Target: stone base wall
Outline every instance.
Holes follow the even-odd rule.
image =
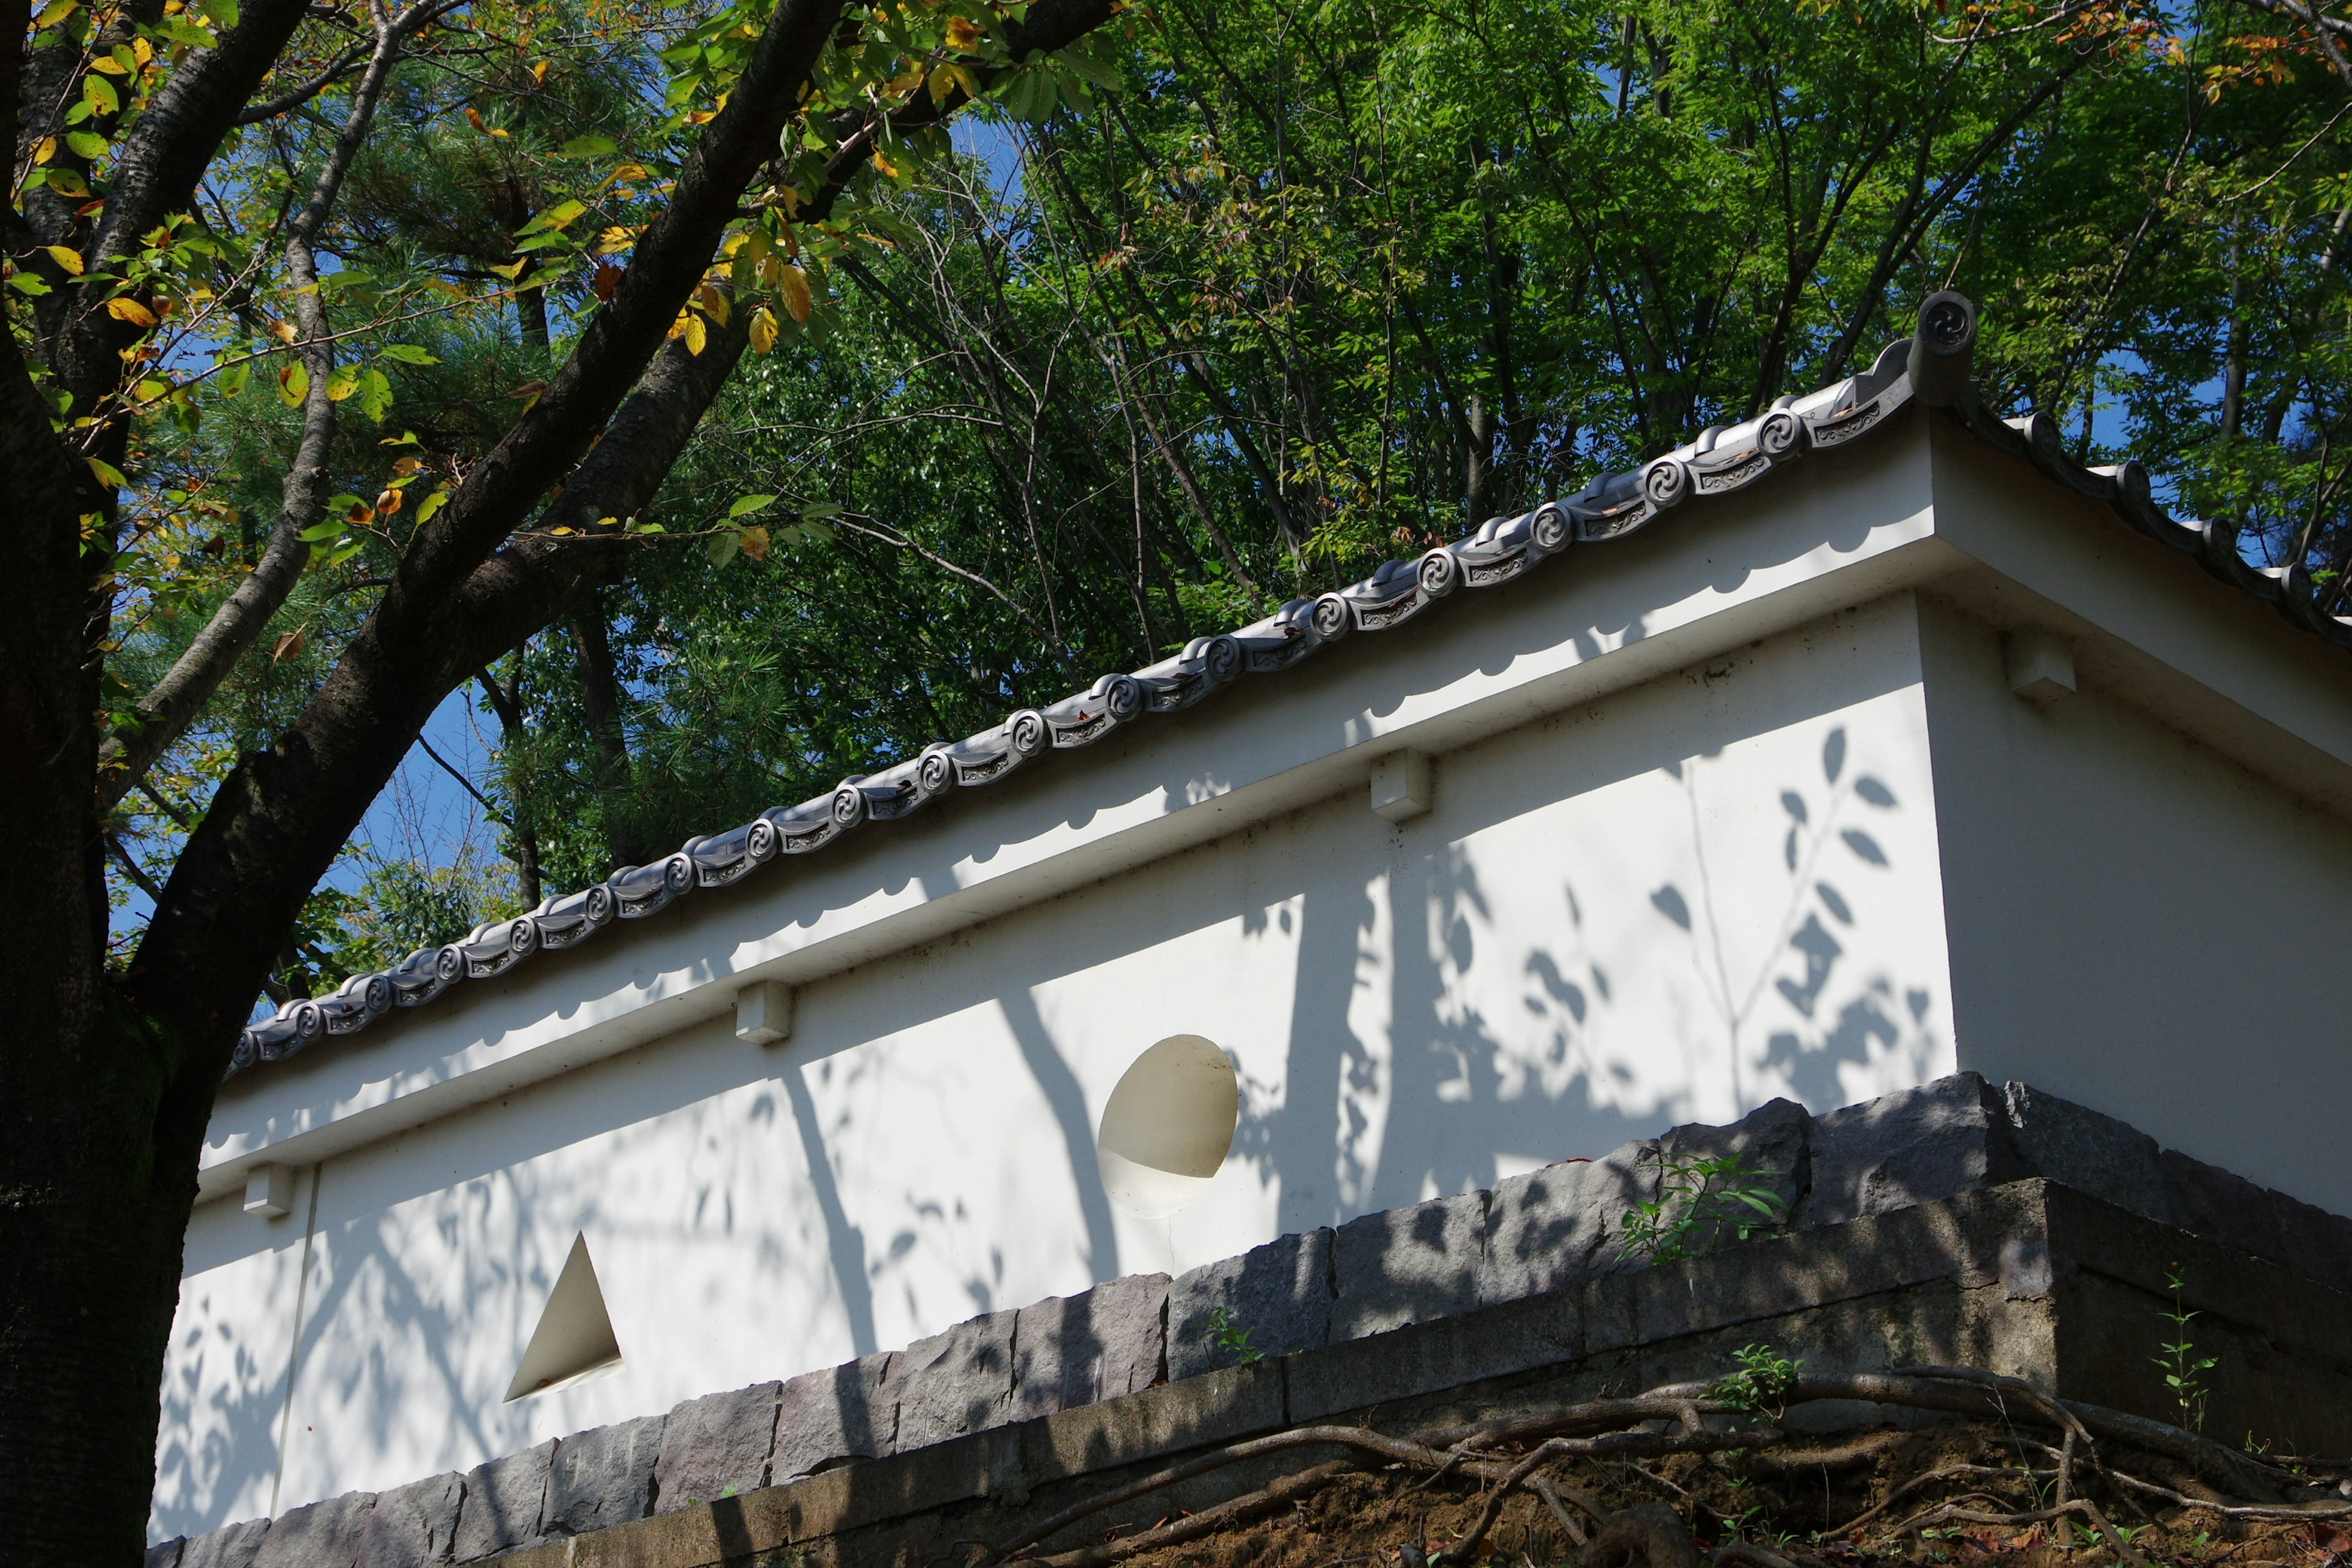
[[[2161,1418],[2178,1416],[2153,1361],[2179,1278],[2201,1353],[2218,1356],[2207,1429],[2231,1437],[2249,1430],[2305,1453],[2352,1451],[2352,1223],[2165,1150],[2126,1125],[2029,1089],[1962,1075],[1816,1118],[1779,1100],[1728,1127],[1685,1127],[1592,1161],[1556,1165],[1478,1191],[1289,1237],[1177,1277],[1139,1276],[972,1321],[915,1345],[798,1378],[722,1394],[381,1494],[351,1494],[152,1549],[150,1568],[415,1568],[504,1557],[516,1568],[610,1562],[688,1568],[763,1552],[863,1564],[936,1560],[958,1539],[1002,1538],[1128,1468],[1300,1422],[1345,1418],[1404,1431],[1724,1372],[1733,1349],[1763,1341],[1827,1369],[1958,1363],[2013,1373],[2063,1394]],[[1790,1217],[1778,1233],[1662,1266],[1625,1257],[1621,1225],[1629,1207],[1654,1197],[1661,1161],[1733,1152],[1769,1174]],[[1198,1497],[1155,1496],[1150,1517],[1221,1500],[1257,1483],[1246,1467],[1201,1479]],[[1249,1333],[1250,1363],[1207,1331],[1216,1308]]]

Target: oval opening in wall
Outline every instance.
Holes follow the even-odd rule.
[[[1115,1087],[1104,1111],[1097,1140],[1098,1161],[1107,1193],[1115,1207],[1138,1217],[1162,1218],[1187,1205],[1212,1183],[1230,1150],[1238,1125],[1239,1088],[1232,1061],[1215,1043],[1196,1035],[1179,1035],[1159,1041],[1135,1060]]]

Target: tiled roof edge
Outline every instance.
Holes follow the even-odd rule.
[[[227,1076],[295,1055],[320,1038],[359,1033],[397,1008],[419,1006],[463,981],[500,975],[540,952],[577,946],[614,922],[651,917],[698,889],[730,884],[777,858],[813,852],[865,826],[900,819],[950,791],[989,784],[1052,752],[1085,747],[1118,728],[1189,707],[1244,677],[1276,674],[1350,635],[1388,632],[1455,593],[1507,584],[1575,544],[1622,538],[1684,502],[1738,491],[1809,452],[1851,444],[1914,400],[1939,408],[1992,447],[2027,459],[2054,481],[2112,508],[2132,528],[2195,558],[2212,575],[2273,605],[2294,626],[2352,650],[2352,620],[2327,615],[2305,568],[2256,569],[2241,556],[2233,524],[2171,519],[2154,500],[2147,473],[2137,462],[2092,468],[2068,457],[2057,422],[2041,412],[2006,420],[1985,408],[1969,377],[1978,312],[1966,298],[1947,289],[1923,302],[1916,337],[1889,344],[1868,371],[1801,396],[1782,396],[1757,418],[1708,431],[1635,469],[1605,474],[1575,493],[1513,517],[1491,519],[1459,540],[1381,566],[1366,579],[1317,597],[1291,600],[1271,616],[1230,633],[1193,639],[1176,656],[1129,674],[1109,674],[1047,708],[1024,710],[961,742],[935,743],[913,758],[795,805],[776,807],[729,832],[692,838],[663,861],[620,870],[602,884],[547,900],[527,914],[483,925],[448,946],[419,949],[389,971],[353,976],[326,998],[293,1000],[241,1033]]]

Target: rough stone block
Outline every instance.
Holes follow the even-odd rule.
[[[180,1557],[178,1568],[250,1568],[271,1524],[267,1519],[242,1521],[188,1539]]]
[[[532,1544],[542,1539],[546,1493],[551,1459],[558,1444],[551,1440],[527,1450],[493,1460],[467,1473],[453,1560],[467,1563]]]
[[[1803,1108],[1785,1099],[1775,1099],[1729,1125],[1690,1124],[1675,1128],[1663,1140],[1662,1157],[1670,1162],[1738,1157],[1755,1176],[1753,1184],[1772,1193],[1780,1201],[1781,1215],[1791,1218],[1811,1181],[1810,1118]],[[1727,1236],[1709,1239],[1717,1242],[1732,1239]]]
[[[1025,1471],[1039,1482],[1116,1468],[1186,1449],[1228,1442],[1285,1426],[1285,1366],[1264,1362],[1210,1373],[1066,1412],[1013,1428],[1024,1438]]]
[[[766,1486],[769,1462],[773,1445],[782,1384],[772,1381],[682,1403],[670,1411],[662,1431],[660,1453],[655,1470],[655,1511],[666,1513]]]
[[[451,1561],[465,1490],[464,1478],[454,1471],[409,1484],[379,1495],[361,1531],[357,1568],[427,1568]]]
[[[657,1460],[665,1418],[656,1415],[575,1434],[559,1443],[549,1467],[545,1529],[550,1536],[578,1535],[642,1518],[648,1513],[654,1468]]]
[[[2177,1223],[2176,1206],[2156,1141],[2127,1123],[2012,1080],[2003,1087],[2019,1157],[2036,1174],[2168,1224]]]
[[[1479,1295],[1483,1304],[1492,1305],[1545,1293],[1620,1263],[1618,1239],[1624,1215],[1637,1204],[1654,1198],[1656,1188],[1656,1142],[1629,1143],[1597,1160],[1561,1163],[1499,1183],[1489,1195],[1486,1236],[1481,1257]]]
[[[2352,1220],[2302,1202],[2285,1194],[2273,1193],[2273,1208],[2285,1255],[2281,1260],[2298,1273],[2337,1290],[2352,1293]]]
[[[373,1493],[352,1492],[293,1509],[275,1519],[252,1560],[252,1568],[354,1568],[366,1521],[377,1500]]]
[[[2242,1177],[2167,1149],[2160,1156],[2181,1225],[2226,1245],[2275,1261],[2284,1261],[2285,1244],[2276,1194]]]
[[[1280,1238],[1241,1255],[1192,1269],[1171,1283],[1168,1314],[1170,1377],[1179,1379],[1239,1363],[1238,1353],[1213,1342],[1211,1320],[1214,1310],[1223,1306],[1234,1326],[1247,1334],[1250,1349],[1268,1358],[1321,1346],[1328,1341],[1330,1308],[1330,1230],[1319,1229]]]
[[[779,1483],[847,1460],[882,1458],[895,1452],[897,1426],[895,1352],[886,1352],[789,1380],[783,1384],[770,1474]]]
[[[1441,1318],[1364,1338],[1335,1342],[1318,1353],[1296,1358],[1286,1366],[1292,1423],[1313,1422],[1498,1377],[1572,1362],[1581,1353],[1581,1303],[1577,1292],[1570,1291]]]
[[[1013,1343],[1017,1313],[1007,1310],[971,1320],[911,1345],[900,1355],[894,1375],[898,1407],[897,1452],[902,1454],[957,1436],[1003,1425],[1010,1419],[1013,1380]]]
[[[1332,1243],[1335,1291],[1330,1309],[1329,1341],[1339,1342],[1473,1310],[1479,1304],[1480,1266],[1486,1241],[1488,1194],[1479,1191],[1362,1216],[1336,1229]]]
[[[1019,1310],[1015,1330],[1012,1418],[1018,1420],[1075,1408],[1146,1388],[1163,1375],[1166,1311],[1171,1280],[1164,1273],[1122,1277],[1067,1298],[1052,1298]]]
[[[1811,1190],[1797,1218],[1801,1225],[1814,1226],[1840,1224],[2030,1174],[2016,1151],[2006,1102],[1979,1074],[1965,1072],[1814,1118],[1811,1123]]]

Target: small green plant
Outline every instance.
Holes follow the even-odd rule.
[[[1238,1323],[1226,1307],[1220,1305],[1212,1309],[1206,1323],[1206,1337],[1213,1345],[1234,1357],[1237,1364],[1249,1365],[1263,1359],[1263,1352],[1251,1345],[1249,1331]]]
[[[1660,1178],[1657,1198],[1629,1210],[1623,1220],[1622,1255],[1655,1264],[1687,1258],[1715,1244],[1727,1231],[1741,1241],[1782,1223],[1787,1211],[1783,1199],[1759,1180],[1772,1173],[1748,1166],[1739,1154],[1670,1159],[1661,1151],[1657,1157]]]
[[[1783,1412],[1788,1396],[1796,1389],[1801,1372],[1801,1362],[1782,1356],[1769,1345],[1756,1342],[1733,1353],[1741,1369],[1715,1383],[1710,1391],[1714,1398],[1741,1412],[1777,1419]]]
[[[2180,1411],[2180,1425],[2201,1434],[2209,1393],[2202,1375],[2219,1364],[2215,1357],[2198,1357],[2188,1326],[2200,1313],[2185,1308],[2184,1286],[2177,1263],[2168,1267],[2167,1280],[2171,1295],[2171,1309],[2160,1314],[2172,1327],[2172,1340],[2160,1345],[2160,1353],[2152,1359],[2161,1371]]]

